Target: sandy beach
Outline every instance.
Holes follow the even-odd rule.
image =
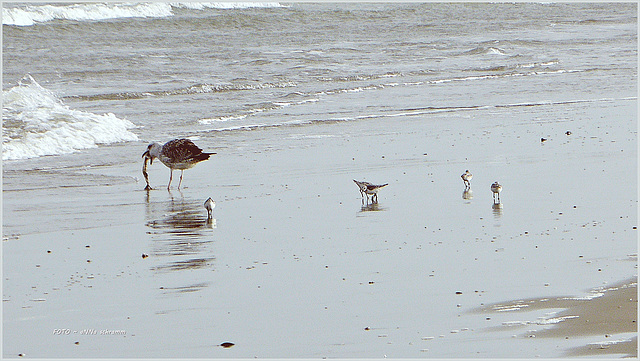
[[[517,2],[513,3],[445,2],[270,2],[20,3],[3,3],[2,358],[291,359],[413,358],[422,359],[637,358],[638,170],[637,3]],[[169,169],[156,159],[147,169],[152,190],[146,192],[142,156],[151,142],[163,143],[186,137],[206,152],[218,153],[185,172],[180,191],[178,170],[168,191]],[[364,200],[354,180],[384,185],[375,202]],[[204,203],[210,196],[217,204],[209,221]],[[494,202],[491,184],[501,184],[500,204]],[[466,189],[461,176],[467,170],[474,175]]]
[[[527,336],[531,338],[542,337],[568,340],[575,337],[594,336],[600,337],[601,340],[567,350],[565,356],[596,356],[605,357],[620,354],[626,357],[637,357],[637,279],[633,278],[619,284],[593,289],[591,295],[584,297],[560,297],[519,300],[507,303],[485,306],[475,311],[480,313],[525,312],[544,310],[563,310],[553,313],[553,317],[541,317],[536,320],[505,322],[495,330],[505,329],[517,329],[539,327],[546,325],[554,325],[550,328],[532,329],[527,329]]]
[[[601,349],[583,349],[594,342],[621,340],[630,347],[606,347],[618,357],[634,354],[638,344],[626,319],[635,317],[631,313],[621,315],[614,306],[593,306],[600,323],[610,326],[599,332],[577,332],[570,325],[584,321],[588,306],[609,299],[629,313],[636,308],[635,279],[637,270],[636,231],[636,165],[636,100],[602,101],[597,112],[588,106],[575,105],[576,117],[566,121],[504,123],[514,112],[497,109],[476,113],[472,128],[442,114],[432,121],[420,116],[401,116],[392,123],[383,118],[363,123],[319,124],[216,134],[195,140],[202,148],[219,153],[184,174],[183,189],[167,191],[168,169],[159,163],[148,168],[153,191],[143,191],[142,158],[145,142],[117,146],[112,158],[131,160],[118,166],[60,168],[50,173],[11,183],[12,164],[4,164],[4,200],[4,357],[208,357],[241,358],[302,357],[306,358],[557,357],[575,354],[601,355]],[[513,313],[469,312],[480,307],[520,299],[541,299],[564,296],[585,297],[594,289],[625,281],[624,297],[603,297],[577,303],[557,303],[552,316],[540,309],[534,316],[547,317],[579,316],[541,327],[546,337],[530,337],[527,331],[504,327],[514,321]],[[387,184],[375,205],[364,205],[353,179]],[[502,208],[494,209],[489,185],[497,179],[503,184]],[[466,168],[472,171],[472,199],[464,199],[461,175]],[[215,199],[214,222],[207,222],[203,201],[208,197]],[[106,150],[99,148],[86,153],[88,158]],[[545,111],[543,106],[518,116]],[[57,179],[68,186],[48,186]],[[611,109],[623,116],[612,120]],[[225,342],[235,344],[228,348],[217,346]]]

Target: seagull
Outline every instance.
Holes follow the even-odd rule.
[[[382,188],[388,185],[388,183],[386,183],[382,185],[375,185],[368,182],[362,182],[354,180],[353,181],[358,185],[361,195],[361,196],[366,195],[367,195],[367,200],[369,199],[368,196],[370,193],[372,196],[372,202],[377,202],[377,192]]]
[[[466,188],[470,188],[470,180],[471,180],[473,176],[469,171],[470,170],[466,170],[465,173],[462,174],[461,177],[462,178]]]
[[[191,168],[200,162],[209,159],[209,156],[217,153],[205,153],[189,139],[174,139],[162,145],[158,143],[153,143],[149,144],[147,150],[143,153],[144,163],[142,172],[147,183],[145,190],[151,190],[148,179],[148,175],[146,171],[147,163],[147,159],[151,165],[154,158],[158,158],[164,165],[170,168],[170,179],[167,188],[169,191],[171,185],[173,170],[177,169],[181,170],[180,180],[178,186],[178,190],[180,187],[184,170]]]
[[[208,219],[211,219],[212,217],[213,209],[214,209],[216,205],[215,201],[213,201],[210,197],[204,202],[204,206],[207,211],[208,215]]]
[[[500,198],[499,193],[501,192],[502,188],[502,187],[496,180],[491,186],[491,191],[493,192],[494,202],[495,203],[497,199],[497,203],[500,203]]]

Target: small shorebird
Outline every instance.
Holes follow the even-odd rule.
[[[499,195],[502,189],[502,187],[496,180],[491,186],[491,191],[493,192],[494,202],[495,204],[496,200],[498,204],[500,201],[500,195]]]
[[[366,190],[368,185],[371,185],[371,183],[367,182],[362,182],[354,180],[353,180],[357,185],[359,188],[362,197],[363,196],[364,196]]]
[[[212,217],[213,210],[215,207],[216,203],[209,197],[204,203],[204,207],[207,211],[208,215],[207,214],[208,219],[211,219]]]
[[[473,176],[469,171],[470,170],[466,170],[465,173],[462,174],[461,177],[464,183],[466,188],[470,188],[470,180],[471,180]]]
[[[162,145],[158,143],[153,143],[149,144],[147,149],[142,156],[144,159],[143,174],[147,183],[145,190],[151,189],[148,180],[148,175],[146,171],[147,163],[152,164],[154,158],[158,158],[164,165],[170,168],[170,179],[167,188],[169,190],[171,184],[173,171],[175,168],[181,170],[180,180],[178,186],[178,190],[180,187],[184,170],[191,168],[200,162],[209,159],[210,155],[217,153],[205,153],[189,139],[174,139]]]
[[[367,196],[367,200],[369,199],[368,195],[372,195],[371,199],[373,203],[374,202],[377,202],[377,194],[380,189],[388,185],[388,183],[387,183],[380,185],[375,185],[368,182],[362,182],[354,180],[353,181],[358,185],[361,195],[361,196],[365,195]]]

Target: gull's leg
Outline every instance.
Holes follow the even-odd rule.
[[[167,190],[171,189],[170,188],[171,183],[172,181],[172,177],[173,169],[170,168],[170,178],[168,186],[167,185]]]
[[[182,181],[183,175],[183,171],[185,170],[181,170],[181,174],[178,187],[178,191],[180,188],[180,186]]]

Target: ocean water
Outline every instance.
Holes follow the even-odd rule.
[[[572,337],[567,340],[534,339],[513,324],[535,327],[555,320],[547,310],[530,317],[514,313],[471,314],[481,304],[536,297],[584,297],[588,289],[637,275],[637,4],[633,3],[180,3],[3,3],[3,357],[41,357],[437,357],[559,357],[567,348],[610,339]],[[168,170],[155,162],[150,171],[154,191],[143,192],[142,155],[150,141],[164,142],[185,136],[216,156],[185,173],[184,192],[165,191]],[[376,205],[363,205],[352,178],[388,183]],[[60,329],[127,329],[121,337],[58,337],[51,332]],[[503,183],[504,208],[493,207],[489,186],[495,179]],[[202,202],[211,195],[218,202],[213,223],[205,223]],[[472,199],[464,191],[459,175],[468,167],[474,174]],[[217,347],[224,341],[237,343],[230,350]]]
[[[215,137],[216,132],[252,128],[286,126],[318,122],[363,121],[373,118],[451,112],[503,107],[523,107],[547,104],[560,108],[567,103],[636,97],[636,4],[625,3],[581,4],[541,3],[501,4],[424,3],[190,3],[22,4],[3,3],[3,161],[11,161],[81,152],[92,147],[108,148],[116,144],[167,140],[176,137]]]

